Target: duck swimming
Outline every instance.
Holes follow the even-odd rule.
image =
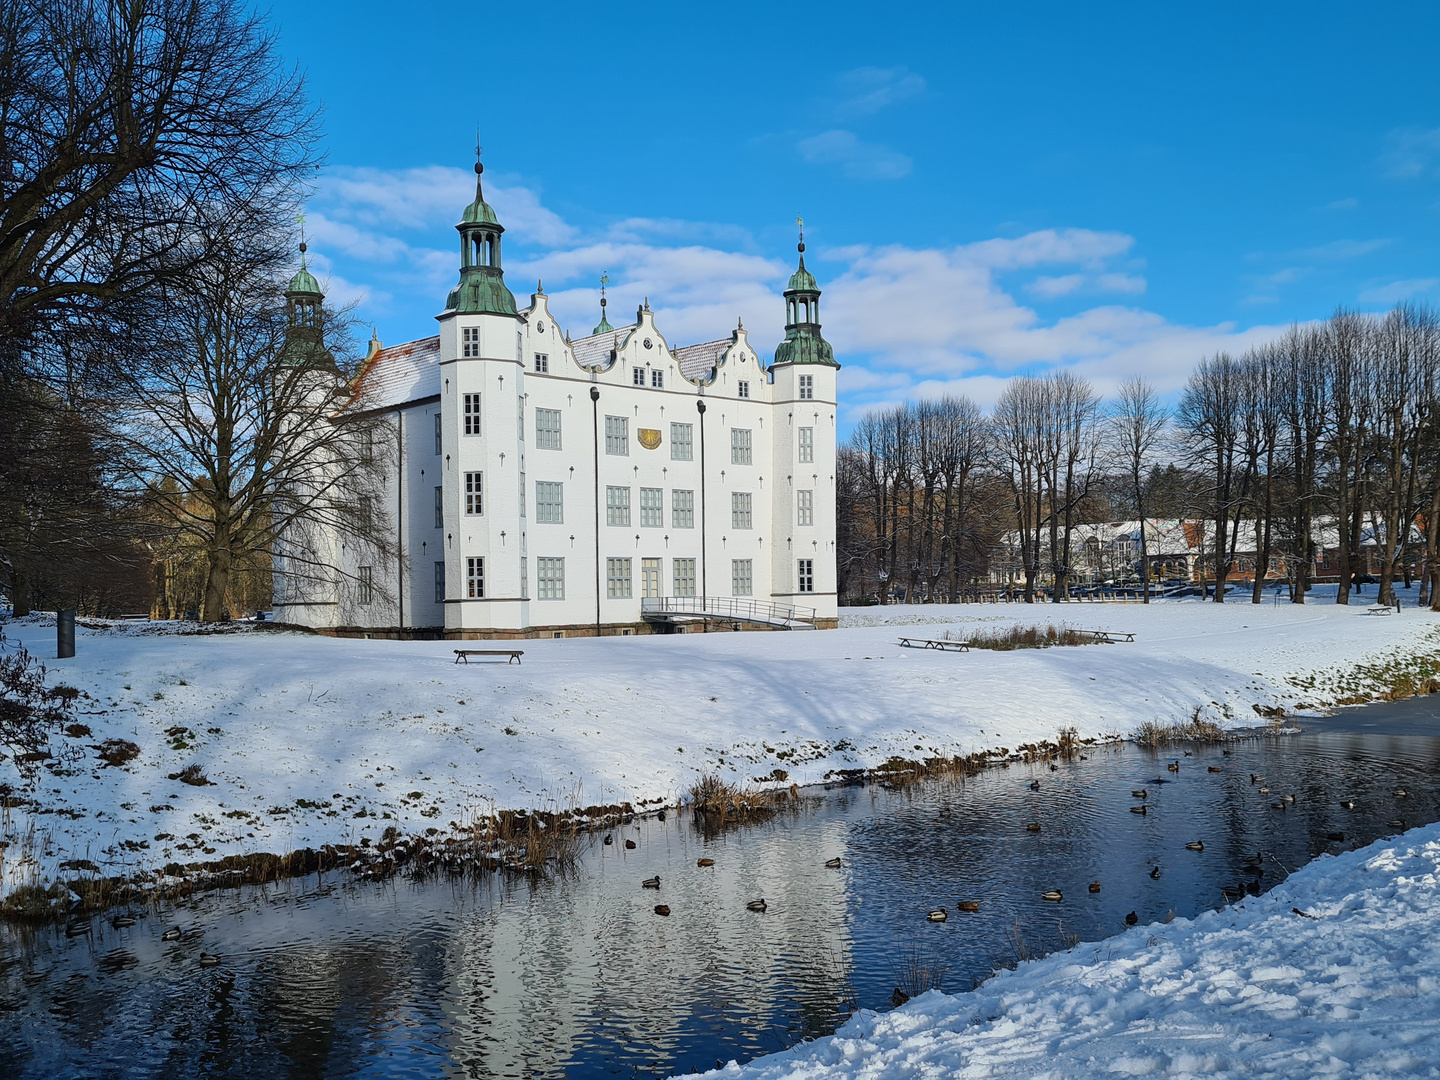
[[[1192,851],[1201,852],[1205,849],[1202,841],[1195,841],[1186,844],[1185,849]]]
[[[762,898],[747,903],[746,907],[749,911],[762,913],[766,911],[767,907],[766,901]]]
[[[839,856],[826,861],[825,866],[827,868],[836,869],[842,867],[842,862]]]
[[[947,912],[943,909],[933,909],[927,915],[928,921],[935,922],[945,922],[948,918]]]
[[[642,888],[656,889],[660,889],[660,877],[657,875],[642,881]]]
[[[1059,890],[1049,890],[1041,894],[1043,900],[1058,902],[1063,900],[1063,893]]]
[[[962,901],[956,904],[959,911],[971,913],[978,913],[980,908],[980,901]]]

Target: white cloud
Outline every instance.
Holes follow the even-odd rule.
[[[1385,285],[1373,287],[1360,292],[1357,298],[1361,303],[1387,305],[1397,304],[1421,294],[1434,290],[1440,283],[1440,279],[1433,278],[1398,280]]]
[[[902,67],[892,68],[861,67],[840,75],[835,82],[845,97],[836,110],[842,115],[869,116],[890,105],[922,94],[927,86],[924,78]]]
[[[909,174],[913,165],[910,158],[881,145],[862,141],[852,131],[836,129],[800,140],[796,145],[803,159],[810,164],[839,165],[846,175],[860,179],[899,179]]]
[[[1095,275],[1076,273],[1057,276],[1041,276],[1026,286],[1026,290],[1039,299],[1047,300],[1082,292],[1117,293],[1136,294],[1145,292],[1147,284],[1143,277],[1119,272],[1112,272]]]
[[[1116,272],[1099,275],[1096,279],[1096,285],[1099,290],[1106,292],[1137,294],[1145,293],[1147,286],[1146,279],[1137,275]]]
[[[1077,264],[1090,268],[1098,268],[1106,259],[1128,252],[1134,243],[1132,236],[1114,232],[1101,232],[1079,228],[1038,230],[1015,238],[998,238],[975,242],[956,249],[958,259],[972,264],[998,270],[1015,270],[1049,264]]]
[[[1087,280],[1085,275],[1079,273],[1059,276],[1041,276],[1027,286],[1027,290],[1041,299],[1051,299],[1072,294],[1083,288]]]
[[[1385,247],[1391,242],[1387,237],[1360,241],[1348,239],[1334,241],[1302,251],[1300,254],[1313,258],[1328,260],[1343,260],[1362,257]]]
[[[1434,163],[1440,155],[1440,128],[1430,129],[1405,128],[1390,131],[1380,159],[1390,177],[1402,179],[1416,179],[1434,172]]]

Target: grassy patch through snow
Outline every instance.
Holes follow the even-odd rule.
[[[946,640],[966,640],[971,648],[998,651],[1008,651],[1020,649],[1037,649],[1058,646],[1078,646],[1098,643],[1098,639],[1092,634],[1063,625],[1048,624],[1041,626],[1037,624],[1028,626],[1019,625],[1002,628],[980,630],[964,635],[945,633]]]

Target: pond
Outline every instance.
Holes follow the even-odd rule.
[[[128,928],[97,917],[89,935],[0,927],[0,1077],[658,1077],[748,1059],[832,1032],[857,1008],[889,1009],[896,988],[964,990],[1017,958],[1118,933],[1132,911],[1141,923],[1218,907],[1245,887],[1268,889],[1306,861],[1440,818],[1440,737],[1435,707],[1422,700],[1346,711],[1334,718],[1302,722],[1306,732],[1159,755],[1130,745],[1087,749],[1085,760],[994,768],[969,780],[924,782],[893,791],[876,784],[805,793],[793,808],[764,823],[706,837],[687,813],[635,822],[585,850],[575,873],[538,883],[493,876],[482,880],[360,883],[332,874],[261,888],[213,893],[141,916]]]

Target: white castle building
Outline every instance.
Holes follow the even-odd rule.
[[[338,632],[467,638],[623,634],[698,628],[835,626],[836,619],[836,362],[819,326],[819,289],[801,257],[784,293],[787,329],[767,367],[741,325],[719,340],[681,346],[670,343],[643,304],[630,325],[611,326],[604,314],[592,332],[574,340],[556,324],[541,286],[522,310],[503,280],[502,226],[482,195],[478,162],[476,196],[460,221],[460,274],[433,336],[386,348],[375,340],[350,392],[355,405],[391,428],[395,449],[383,496],[393,552],[379,565],[364,564],[364,546],[319,538],[336,565],[327,585],[275,559],[275,619]],[[324,297],[303,267],[286,293],[294,325],[309,326]],[[315,354],[328,357],[316,330]]]

